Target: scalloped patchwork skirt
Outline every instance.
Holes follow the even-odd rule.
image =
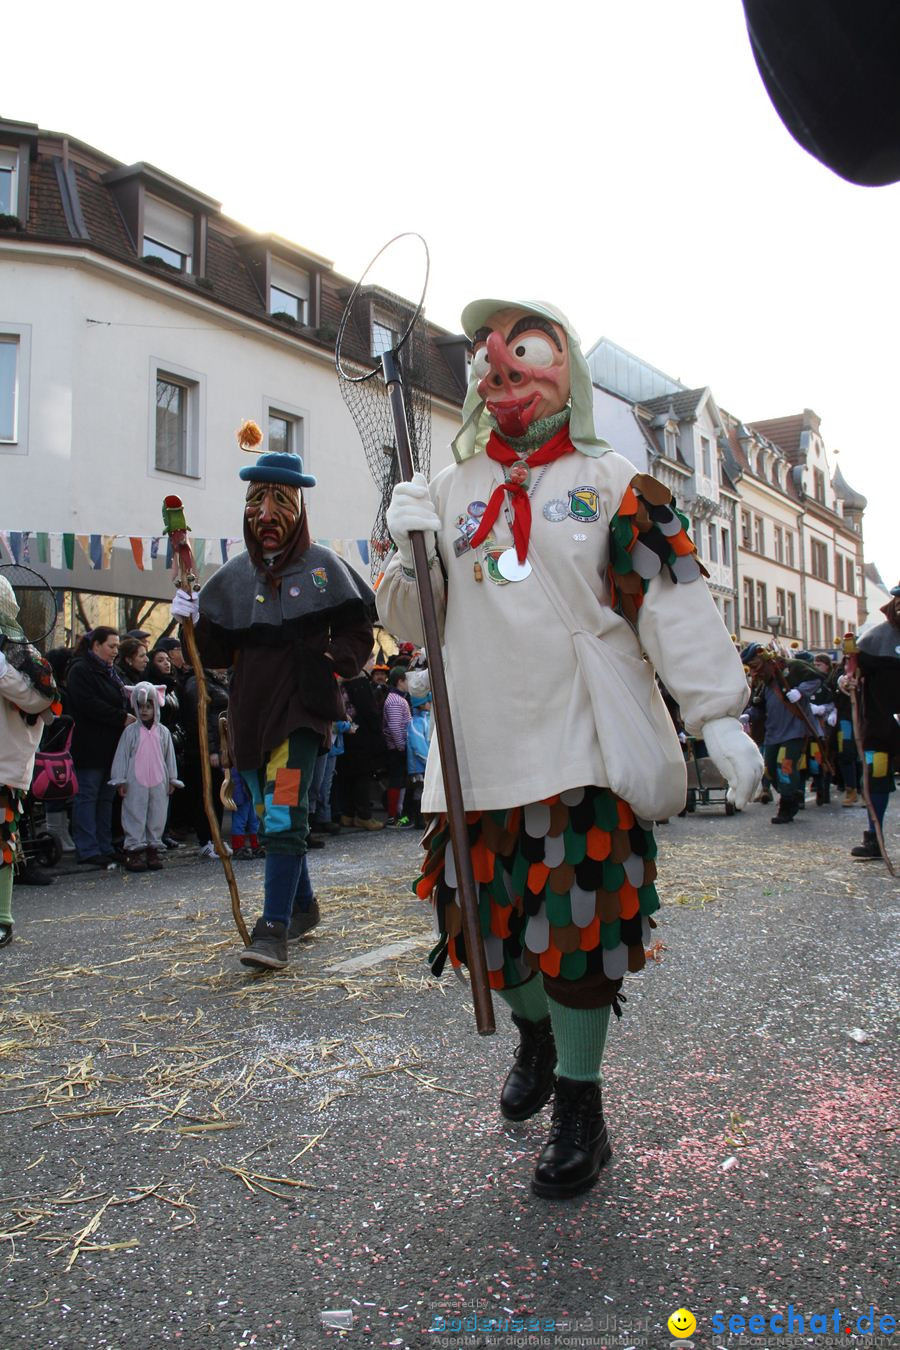
[[[637,821],[630,806],[607,788],[588,787],[569,790],[545,800],[506,810],[467,813],[469,841],[490,985],[497,990],[518,986],[540,971],[550,994],[577,1007],[580,1001],[565,996],[579,985],[594,986],[593,1004],[613,1003],[625,973],[642,970],[658,901],[655,885],[657,848],[648,823]],[[428,958],[434,974],[440,975],[448,956],[454,968],[465,964],[465,949],[446,814],[434,817],[423,839],[426,855],[422,873],[413,887],[417,895],[434,903],[441,940]]]
[[[24,800],[25,794],[16,789],[6,786],[0,786],[0,866],[11,866],[15,858],[18,829],[18,819],[24,809]]]

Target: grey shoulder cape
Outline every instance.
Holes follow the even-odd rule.
[[[374,609],[375,594],[368,584],[332,550],[312,544],[296,564],[280,575],[280,588],[274,589],[264,571],[256,568],[247,552],[229,560],[203,585],[199,599],[201,616],[225,631],[252,634],[263,642],[272,639],[279,629],[303,627],[305,622],[327,622],[337,610],[351,610],[368,617]]]

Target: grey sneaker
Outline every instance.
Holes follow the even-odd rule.
[[[260,918],[257,922],[251,934],[251,944],[243,950],[239,958],[240,962],[247,966],[260,969],[282,969],[288,965],[287,946],[287,930],[285,924]]]
[[[292,945],[298,942],[315,927],[320,923],[320,911],[317,901],[314,896],[307,910],[294,910],[287,933],[287,942]]]

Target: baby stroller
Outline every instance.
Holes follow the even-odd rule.
[[[19,836],[21,857],[26,868],[31,864],[43,867],[52,867],[60,861],[63,849],[60,840],[48,827],[47,805],[61,806],[71,800],[77,792],[77,782],[70,752],[74,723],[72,717],[63,715],[57,718],[45,728],[36,756],[31,788],[25,799],[25,809],[20,822]]]

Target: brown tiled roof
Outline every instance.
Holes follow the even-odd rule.
[[[672,405],[675,418],[679,421],[687,419],[694,415],[703,396],[706,392],[706,388],[701,388],[660,395],[652,399],[641,401],[641,406],[654,414],[666,414]]]
[[[731,415],[721,409],[729,451],[741,473],[757,477],[756,468],[751,463],[741,443],[738,433],[739,422]],[[767,480],[767,485],[783,492],[787,497],[796,502],[801,500],[793,475],[791,462],[788,458],[783,486],[779,487]],[[753,428],[783,451],[784,447],[770,434],[763,432],[759,423],[754,423]]]
[[[50,242],[92,249],[146,274],[149,265],[139,257],[112,190],[101,180],[112,170],[123,167],[103,153],[70,138],[68,144],[69,164],[88,236],[86,240],[68,226],[56,166],[63,153],[63,136],[40,132],[37,155],[30,165],[29,211],[26,229],[16,239]],[[209,213],[205,280],[153,267],[151,274],[175,287],[272,326],[278,332],[332,351],[340,318],[354,282],[333,272],[326,263],[318,269],[321,280],[321,300],[317,329],[304,328],[293,334],[285,324],[270,317],[238,243],[258,242],[258,236],[214,211]],[[426,322],[428,369],[428,384],[433,395],[459,407],[466,392],[436,340],[450,336],[448,331]]]
[[[805,418],[803,413],[795,415],[752,422],[748,425],[779,446],[793,464],[801,458],[801,442],[802,434],[805,429]]]

